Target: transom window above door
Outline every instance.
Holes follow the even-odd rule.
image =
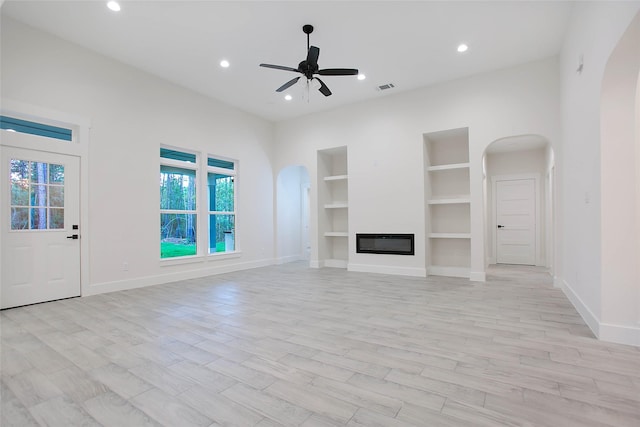
[[[73,135],[72,129],[65,128],[37,122],[29,121],[7,116],[0,116],[0,129],[9,132],[14,132],[30,134],[40,136],[71,142]]]

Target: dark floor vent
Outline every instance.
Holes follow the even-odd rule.
[[[396,86],[392,83],[387,83],[389,84],[385,84],[378,86],[378,90],[382,91],[394,88]]]

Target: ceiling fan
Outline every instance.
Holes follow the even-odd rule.
[[[358,75],[358,69],[344,68],[339,68],[319,69],[318,60],[320,50],[318,47],[309,45],[309,34],[313,32],[314,28],[312,25],[304,25],[302,28],[304,33],[307,34],[307,55],[306,59],[299,63],[298,68],[261,63],[260,66],[263,67],[300,73],[310,82],[315,79],[320,83],[319,91],[326,96],[333,94],[323,81],[314,75],[331,76],[341,76]],[[295,84],[303,76],[299,76],[290,80],[277,89],[276,92],[282,92]]]

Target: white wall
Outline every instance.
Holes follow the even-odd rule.
[[[603,80],[607,63],[615,47],[640,7],[640,2],[576,2],[561,54],[563,144],[557,158],[559,187],[558,236],[562,244],[560,260],[557,270],[558,281],[592,330],[603,339],[639,344],[637,304],[628,302],[637,294],[637,286],[629,283],[635,263],[621,262],[618,258],[620,245],[627,246],[626,240],[617,227],[624,224],[628,236],[633,228],[628,203],[618,196],[620,189],[627,187],[635,168],[624,161],[620,162],[620,155],[635,157],[627,151],[614,153],[619,144],[601,138],[601,108]],[[585,60],[581,74],[576,71],[581,55]],[[623,223],[615,224],[620,219],[619,212],[625,215]],[[632,191],[626,193],[627,200],[631,200]],[[622,283],[615,278],[623,277]],[[621,174],[629,177],[620,179]]]
[[[636,213],[640,214],[640,72],[638,75],[638,80],[636,88],[636,119],[635,117],[636,125],[636,142],[635,146],[636,154],[636,165],[635,169],[636,175]],[[637,281],[640,282],[640,220],[636,219],[636,259],[635,263],[636,267]],[[637,323],[640,324],[640,285],[637,290],[637,304],[638,310]]]
[[[601,93],[601,126],[602,208],[602,314],[600,331],[602,338],[625,342],[630,335],[635,335],[635,344],[640,346],[640,326],[637,322],[640,315],[638,304],[631,296],[640,293],[640,274],[636,263],[638,246],[636,229],[640,226],[640,212],[636,208],[635,192],[637,176],[640,172],[636,159],[636,152],[640,138],[636,133],[636,121],[640,119],[640,112],[637,108],[636,101],[637,84],[640,71],[640,11],[612,53],[606,66]]]
[[[273,177],[272,162],[273,127],[270,123],[137,70],[9,19],[2,18],[2,96],[23,103],[87,117],[91,123],[88,160],[89,164],[87,180],[81,184],[89,186],[89,227],[83,227],[83,238],[89,241],[90,272],[83,286],[83,294],[147,285],[228,270],[263,265],[273,262]],[[194,263],[166,265],[159,260],[159,148],[161,144],[237,159],[239,163],[238,191],[237,248],[242,251],[241,256],[225,259],[203,257]],[[124,272],[123,262],[128,262],[129,270]]]
[[[280,171],[277,177],[276,189],[277,207],[277,227],[276,232],[277,250],[276,254],[278,263],[288,262],[301,259],[303,255],[303,220],[302,216],[304,211],[302,192],[304,186],[309,184],[310,181],[308,171],[302,166],[294,166],[286,167]]]
[[[540,204],[539,208],[541,213],[536,229],[537,239],[540,246],[536,254],[536,265],[545,265],[546,249],[546,215],[546,189],[544,183],[546,168],[546,151],[543,147],[539,149],[505,152],[487,153],[486,157],[487,167],[487,211],[486,226],[487,246],[490,251],[486,256],[490,263],[496,263],[496,256],[494,243],[496,230],[493,220],[495,213],[495,202],[493,193],[492,178],[499,176],[525,174],[536,174],[540,180],[538,184],[541,191],[539,196]]]
[[[375,100],[276,124],[276,162],[278,169],[288,165],[301,164],[306,166],[311,177],[312,193],[312,261],[317,259],[317,150],[347,145],[349,161],[349,202],[350,262],[373,271],[386,271],[401,274],[422,275],[426,274],[423,143],[423,133],[465,127],[469,127],[470,140],[471,218],[472,247],[471,274],[477,278],[483,278],[485,269],[482,170],[482,157],[487,144],[506,136],[530,134],[541,135],[554,145],[559,143],[559,91],[556,60],[552,58],[515,67],[454,81],[410,92],[385,96]],[[355,232],[416,233],[416,256],[355,254]]]

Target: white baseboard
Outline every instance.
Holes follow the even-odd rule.
[[[470,281],[483,282],[487,281],[486,280],[486,272],[482,271],[471,271],[469,275],[469,276]]]
[[[422,268],[405,267],[389,266],[379,265],[359,264],[349,263],[348,268],[349,271],[382,274],[406,276],[419,277],[426,277],[426,269]]]
[[[600,337],[600,321],[589,308],[575,292],[569,284],[563,279],[557,277],[554,280],[554,286],[559,287],[564,293],[590,329],[598,337]],[[555,285],[557,280],[559,286]]]
[[[309,264],[310,266],[310,268],[321,268],[324,266],[322,261],[318,260],[311,260]]]
[[[598,318],[586,305],[567,282],[558,276],[554,276],[554,287],[561,289],[578,312],[587,325],[599,340],[616,343],[636,346],[640,346],[640,325],[625,325],[613,324],[601,322]]]
[[[132,289],[192,279],[237,271],[269,266],[276,262],[272,259],[261,260],[221,265],[195,269],[153,276],[149,276],[94,284],[82,287],[82,296],[87,296],[105,293]]]
[[[604,341],[635,346],[640,347],[640,326],[614,325],[615,324],[600,323],[600,332],[599,339]]]
[[[302,260],[302,256],[300,255],[289,255],[291,256],[286,256],[277,258],[276,260],[276,264],[279,265]]]
[[[466,278],[470,278],[470,272],[469,268],[459,267],[437,266],[429,266],[427,270],[428,275],[440,276],[453,277]]]
[[[323,261],[324,267],[335,268],[347,268],[348,264],[347,260],[335,259],[327,259]]]

